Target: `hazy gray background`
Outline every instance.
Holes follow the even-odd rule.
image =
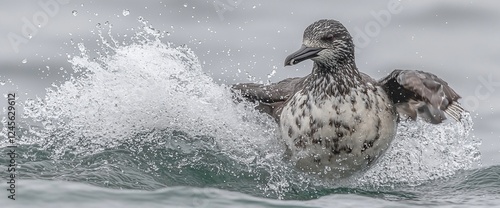
[[[52,84],[64,82],[72,71],[66,59],[80,53],[71,42],[77,43],[82,42],[90,49],[94,48],[98,39],[96,25],[108,21],[113,25],[112,35],[134,34],[133,28],[141,26],[137,19],[140,15],[157,29],[171,33],[162,40],[178,45],[187,44],[198,55],[204,70],[220,84],[254,81],[277,81],[287,77],[305,75],[310,72],[311,63],[307,62],[295,67],[283,68],[283,61],[287,55],[300,47],[303,30],[311,23],[321,18],[338,19],[356,36],[356,31],[365,31],[365,26],[378,22],[372,13],[379,13],[388,9],[388,0],[366,1],[307,1],[289,0],[283,1],[230,0],[210,1],[130,1],[118,0],[96,1],[67,0],[67,4],[59,4],[59,9],[52,16],[48,15],[47,23],[36,28],[37,32],[15,52],[7,37],[10,32],[22,36],[23,18],[33,23],[33,17],[44,11],[39,2],[57,2],[53,0],[26,0],[14,1],[0,0],[0,92],[4,94],[9,91],[18,92],[21,100],[38,96],[43,97],[46,89]],[[500,2],[496,1],[418,0],[401,0],[401,13],[392,14],[388,25],[380,27],[380,31],[370,38],[369,44],[359,50],[356,56],[359,69],[377,78],[384,76],[395,68],[428,70],[443,78],[465,98],[464,105],[473,111],[475,124],[474,135],[482,139],[483,164],[490,165],[500,163],[499,113],[500,95],[500,73]],[[218,13],[215,5],[222,7],[223,2],[228,11]],[[492,79],[494,84],[488,84],[482,80]],[[129,10],[130,14],[124,17],[123,10]],[[268,78],[273,68],[277,72]],[[5,101],[0,101],[0,107],[5,107]]]

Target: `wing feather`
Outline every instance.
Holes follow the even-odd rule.
[[[431,123],[440,123],[446,119],[445,113],[457,121],[461,121],[461,115],[465,110],[459,105],[458,101],[461,97],[443,80],[435,75],[430,73],[416,70],[395,70],[386,77],[382,78],[379,82],[383,87],[395,105],[400,115],[414,119],[418,116]]]
[[[250,101],[258,103],[257,109],[270,115],[279,121],[279,116],[285,102],[287,100],[303,85],[304,81],[308,76],[304,77],[288,78],[279,82],[268,85],[252,83],[246,83],[236,84],[231,86],[232,91],[235,92],[240,93],[243,98]]]

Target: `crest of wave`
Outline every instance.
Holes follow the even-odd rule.
[[[479,146],[481,141],[469,134],[472,129],[472,120],[469,113],[463,113],[463,119],[459,122],[450,121],[439,125],[429,124],[419,119],[416,121],[404,121],[399,124],[396,137],[388,151],[374,167],[370,169],[363,175],[356,178],[358,184],[370,184],[374,185],[393,184],[419,185],[426,181],[433,180],[453,175],[458,171],[476,168],[479,164],[480,157]]]
[[[289,185],[281,169],[288,167],[282,163],[283,145],[277,140],[275,120],[254,110],[254,104],[244,102],[240,103],[234,102],[233,95],[227,87],[216,84],[211,78],[203,72],[196,56],[190,49],[184,46],[175,47],[171,44],[160,41],[161,35],[150,26],[146,26],[133,37],[133,43],[121,46],[108,32],[114,46],[110,45],[100,33],[102,52],[98,52],[99,58],[95,59],[90,58],[84,44],[77,44],[82,54],[72,58],[70,62],[77,75],[60,85],[47,89],[46,98],[26,101],[25,116],[41,124],[40,128],[30,128],[35,138],[29,138],[30,143],[37,143],[47,149],[51,149],[53,157],[61,157],[68,153],[78,155],[91,155],[106,149],[132,143],[139,146],[144,143],[171,139],[166,136],[162,136],[163,132],[181,132],[194,140],[188,144],[194,148],[208,148],[200,140],[209,137],[218,151],[241,164],[246,164],[249,172],[264,170],[268,178],[267,183],[264,187],[265,191],[282,193]],[[189,158],[189,163],[195,163],[201,158]],[[175,141],[162,141],[162,144],[171,143],[175,146]]]
[[[269,118],[255,112],[248,103],[234,104],[230,91],[226,87],[215,84],[212,79],[203,72],[197,58],[191,50],[185,47],[175,47],[161,42],[156,35],[146,41],[136,41],[130,45],[112,47],[104,45],[107,56],[102,56],[98,59],[89,59],[83,44],[78,45],[83,54],[70,60],[74,70],[82,74],[48,90],[45,99],[30,100],[26,104],[26,115],[42,124],[42,130],[34,131],[43,141],[43,146],[55,149],[55,155],[61,155],[69,150],[76,154],[90,154],[119,145],[140,133],[161,130],[181,131],[191,136],[212,136],[220,149],[232,157],[241,161],[252,161],[262,152],[278,156],[280,151],[272,149],[280,146],[276,141],[274,122]]]

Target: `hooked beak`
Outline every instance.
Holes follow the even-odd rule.
[[[308,47],[304,45],[302,45],[302,47],[297,51],[288,56],[285,60],[285,66],[291,66],[301,62],[305,60],[313,58],[319,56],[317,55],[321,50],[322,52],[323,48],[318,48]]]

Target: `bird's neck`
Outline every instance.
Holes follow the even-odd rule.
[[[362,85],[362,78],[353,60],[351,61],[347,61],[343,63],[329,64],[324,64],[320,62],[314,62],[313,71],[309,80],[309,82],[306,86],[310,91],[317,94],[316,96],[341,96],[350,93],[353,88],[356,88]]]

